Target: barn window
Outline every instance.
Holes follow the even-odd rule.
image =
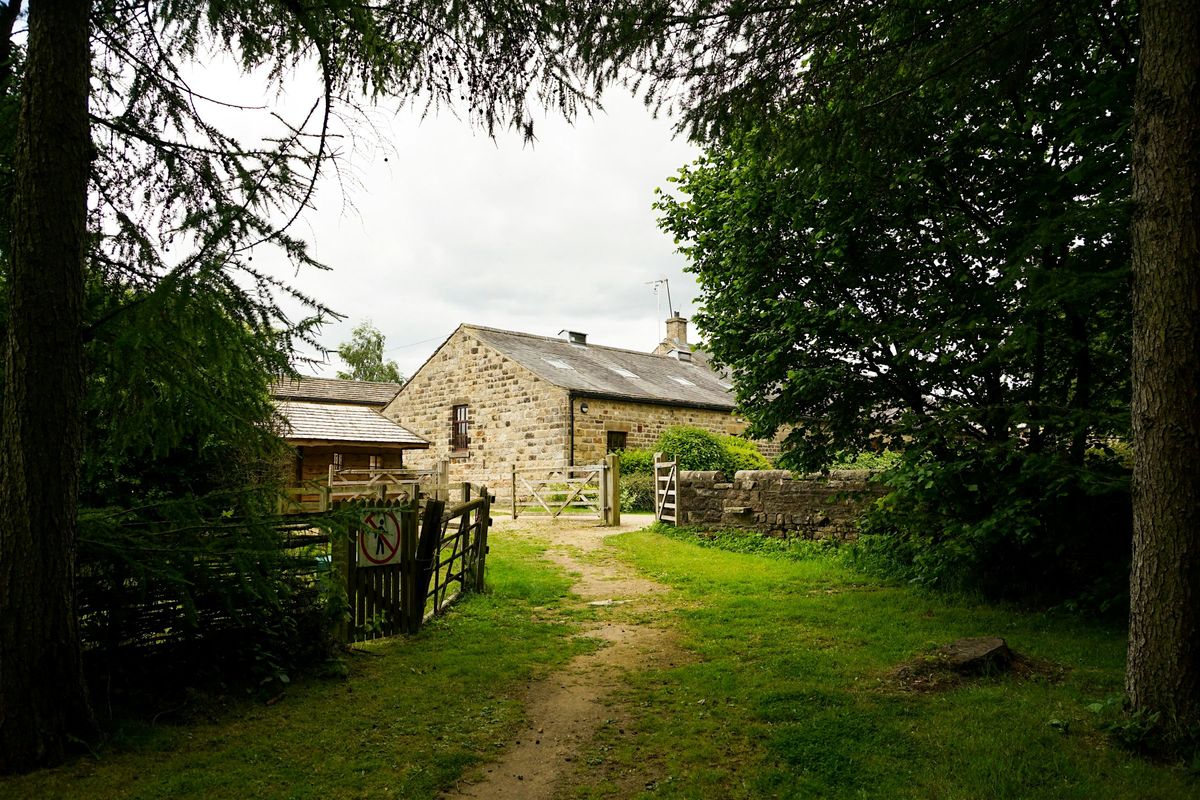
[[[342,471],[344,468],[344,454],[335,452],[332,457],[332,463],[335,471]]]
[[[609,431],[607,434],[607,453],[613,453],[620,452],[626,449],[627,433],[620,431]]]
[[[452,406],[451,449],[456,450],[466,450],[469,446],[469,433],[468,406],[464,404]]]
[[[377,471],[382,469],[382,456],[378,455],[369,455],[369,469],[372,471]]]

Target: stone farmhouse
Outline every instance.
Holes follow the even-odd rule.
[[[607,453],[629,448],[651,448],[665,428],[680,425],[698,426],[723,435],[743,432],[746,423],[734,416],[734,401],[729,382],[711,368],[702,354],[687,345],[687,320],[675,315],[667,323],[667,338],[651,353],[589,344],[585,333],[571,332],[561,339],[465,324],[459,326],[388,403],[382,412],[430,443],[429,449],[411,454],[405,464],[429,469],[442,460],[449,460],[450,480],[504,485],[514,465],[522,469],[547,469],[599,463]]]
[[[429,443],[380,413],[400,389],[400,384],[314,378],[282,379],[271,388],[272,396],[283,422],[285,440],[294,447],[295,457],[289,468],[289,477],[298,485],[326,482],[331,464],[337,471],[390,470],[406,466],[404,452],[428,450]]]

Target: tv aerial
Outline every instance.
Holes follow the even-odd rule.
[[[657,297],[660,286],[664,287],[665,289],[668,302],[668,307],[671,317],[676,316],[670,294],[669,285],[669,280],[666,278],[646,282],[646,285],[652,286]]]

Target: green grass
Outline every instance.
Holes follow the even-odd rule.
[[[681,643],[693,658],[676,668],[636,675],[625,697],[634,714],[624,733],[606,725],[585,760],[602,768],[581,773],[577,797],[784,798],[1194,798],[1200,796],[1200,782],[1181,768],[1147,763],[1114,746],[1100,729],[1106,717],[1085,707],[1121,693],[1125,644],[1122,631],[1070,617],[1033,614],[935,597],[854,573],[833,556],[801,558],[773,547],[768,555],[723,551],[720,539],[698,544],[645,531],[612,539],[624,559],[678,590]],[[894,666],[962,636],[1001,635],[1021,654],[1066,668],[1058,679],[991,678],[936,693],[905,692],[888,678]],[[737,536],[726,544],[739,550]]]
[[[190,710],[188,725],[126,722],[96,753],[57,769],[0,780],[0,798],[269,798],[432,797],[471,767],[496,755],[523,714],[518,695],[529,680],[595,644],[569,637],[576,627],[559,603],[567,594],[570,580],[538,557],[542,548],[527,539],[494,535],[488,563],[489,594],[467,598],[415,637],[383,640],[359,647],[365,653],[348,655],[349,679],[299,681],[272,707],[241,701],[214,712],[214,705]]]

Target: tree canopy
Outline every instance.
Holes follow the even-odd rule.
[[[338,348],[338,355],[350,370],[337,372],[338,379],[403,383],[404,379],[395,361],[384,359],[385,337],[369,320],[365,320],[353,329],[350,341],[341,343]]]
[[[1107,48],[1105,42],[1129,41],[1134,19],[1120,10],[1042,19],[1037,33],[896,98],[897,83],[868,80],[842,65],[810,65],[822,102],[803,103],[755,121],[735,122],[698,163],[680,171],[677,194],[661,197],[662,226],[680,241],[701,284],[703,309],[697,316],[716,358],[733,369],[739,401],[764,437],[788,425],[788,462],[806,468],[823,468],[838,451],[861,449],[882,430],[927,446],[967,439],[1063,453],[1079,465],[1089,437],[1125,435],[1128,429],[1129,136],[1134,51]],[[870,30],[881,42],[915,36],[914,19],[884,15]]]

